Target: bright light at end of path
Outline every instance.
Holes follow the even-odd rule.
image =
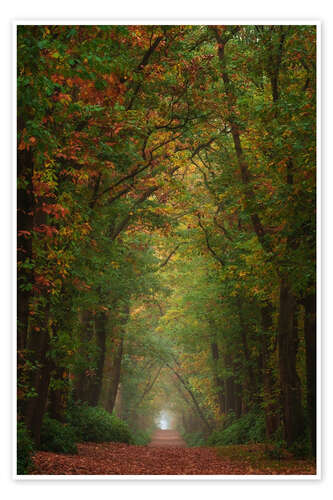
[[[160,429],[165,430],[169,428],[169,419],[165,412],[161,412],[158,425]]]

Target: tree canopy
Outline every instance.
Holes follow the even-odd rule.
[[[239,418],[254,411],[263,416],[265,439],[276,439],[280,431],[288,447],[306,441],[316,453],[316,26],[307,25],[65,25],[21,25],[17,31],[18,315],[18,411],[38,445],[44,413],[64,422],[67,408],[74,401],[114,411],[138,430],[153,426],[160,410],[168,410],[187,433],[201,431],[207,436],[224,425],[229,415]]]

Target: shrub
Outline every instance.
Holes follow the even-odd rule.
[[[34,444],[29,432],[26,426],[23,422],[18,422],[17,427],[17,474],[19,475],[28,474],[32,466],[32,455],[35,450]]]
[[[78,435],[70,424],[64,424],[46,415],[43,420],[41,431],[41,438],[40,449],[44,451],[48,451],[72,454],[77,454],[77,448],[76,444]]]
[[[311,451],[310,440],[307,436],[303,436],[305,437],[296,441],[288,448],[288,451],[296,458],[307,458],[311,455]]]
[[[191,447],[204,446],[205,442],[204,435],[200,432],[196,432],[192,433],[185,433],[183,434],[183,438],[188,446]]]
[[[259,443],[265,441],[265,427],[264,416],[259,412],[253,411],[235,420],[232,420],[232,423],[223,429],[214,431],[209,437],[207,441],[207,445],[218,445],[222,446],[236,444]]]
[[[77,435],[79,441],[90,442],[118,442],[133,443],[133,438],[130,432],[127,424],[114,415],[112,415],[104,409],[100,407],[92,407],[85,405],[81,405],[73,406],[68,413],[68,422],[75,428]]]
[[[138,430],[134,433],[133,438],[133,444],[141,446],[147,445],[151,440],[151,435],[147,432],[142,430]]]

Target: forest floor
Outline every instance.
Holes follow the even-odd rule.
[[[138,446],[121,443],[86,443],[78,445],[78,455],[67,455],[41,451],[37,452],[33,459],[35,468],[32,474],[37,475],[295,475],[312,475],[316,474],[315,462],[308,460],[297,460],[290,457],[279,460],[267,459],[263,454],[262,445],[243,445],[213,448],[214,447],[200,447],[186,448],[186,444],[177,432],[168,430],[155,432],[151,443],[147,446]]]

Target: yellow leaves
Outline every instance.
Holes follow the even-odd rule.
[[[89,233],[92,229],[92,228],[88,222],[86,222],[82,225],[81,232],[84,236],[85,235]]]
[[[63,104],[67,104],[71,102],[72,101],[72,97],[68,94],[61,94],[61,98],[59,100],[60,103]]]
[[[118,263],[115,261],[111,261],[111,263],[110,263],[113,268],[118,269],[120,267],[119,263]]]
[[[50,30],[47,25],[46,27],[45,25],[43,35],[43,39],[44,39],[50,34]]]
[[[63,237],[67,238],[72,236],[73,235],[73,231],[71,227],[67,226],[65,226],[61,228],[60,227],[59,234],[62,238]]]

